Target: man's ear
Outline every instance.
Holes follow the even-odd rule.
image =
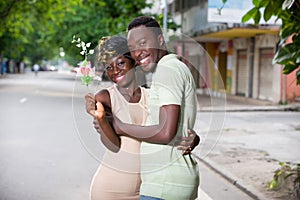
[[[158,37],[159,45],[162,46],[164,45],[164,38],[162,34],[158,35]]]

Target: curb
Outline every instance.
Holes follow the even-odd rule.
[[[253,111],[257,112],[261,111],[296,111],[300,111],[300,105],[285,105],[281,106],[235,106],[222,108],[214,107],[203,107],[197,110],[200,112],[242,112],[246,111],[249,112]]]
[[[200,162],[201,162],[207,166],[207,167],[215,172],[220,175],[229,182],[235,186],[249,196],[254,199],[257,200],[265,199],[265,197],[258,191],[250,185],[245,184],[242,180],[237,178],[236,176],[232,174],[228,171],[224,170],[222,170],[222,167],[213,161],[208,158],[205,158],[205,160],[201,158],[198,158]]]

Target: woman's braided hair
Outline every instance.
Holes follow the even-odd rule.
[[[103,37],[99,40],[98,49],[98,62],[99,62],[104,66],[107,61],[107,60],[120,55],[124,55],[126,57],[131,60],[132,64],[134,64],[134,59],[130,56],[130,52],[128,47],[127,44],[127,39],[121,36],[117,35],[115,36],[107,36]]]

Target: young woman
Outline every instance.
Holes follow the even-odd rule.
[[[101,90],[94,95],[90,94],[86,94],[86,106],[87,112],[95,118],[94,125],[100,136],[102,143],[111,151],[106,151],[101,164],[94,176],[91,186],[90,195],[90,199],[95,200],[106,200],[124,199],[129,200],[140,199],[139,190],[141,182],[140,177],[140,141],[124,136],[117,136],[110,123],[109,118],[105,113],[111,113],[125,123],[140,125],[145,125],[149,113],[147,108],[148,100],[148,95],[146,89],[137,85],[135,77],[135,61],[131,58],[127,44],[127,40],[120,36],[114,36],[112,37],[104,37],[99,42],[99,60],[104,67],[108,76],[115,84],[109,88]],[[182,138],[182,143],[178,148],[184,150],[183,154],[187,154],[198,144],[198,140],[193,140],[195,135],[192,131],[189,137]]]

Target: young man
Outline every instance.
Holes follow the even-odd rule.
[[[128,45],[131,55],[141,67],[145,71],[153,73],[148,102],[150,116],[147,120],[147,126],[139,126],[131,124],[125,124],[116,119],[114,125],[116,132],[120,135],[131,137],[143,141],[141,147],[141,171],[142,183],[140,193],[142,199],[162,199],[171,200],[196,199],[199,182],[199,176],[197,163],[191,154],[184,155],[175,148],[176,144],[176,138],[186,136],[188,129],[193,129],[196,116],[196,97],[194,80],[190,71],[186,65],[178,59],[177,55],[168,52],[160,26],[153,18],[146,16],[142,16],[133,20],[128,26]]]

